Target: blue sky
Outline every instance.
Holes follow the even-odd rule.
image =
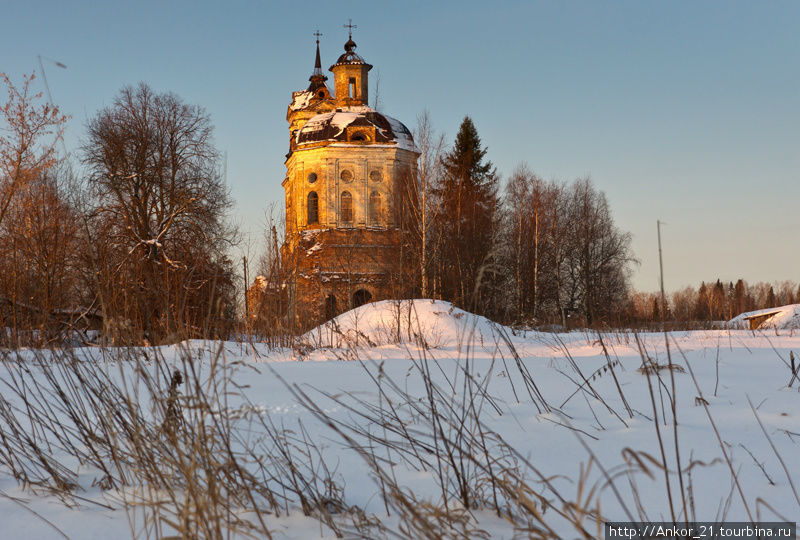
[[[65,63],[66,71],[43,61],[54,101],[70,115],[66,145],[77,156],[87,119],[110,103],[123,85],[145,81],[158,91],[173,91],[189,102],[205,106],[215,124],[217,146],[227,154],[228,182],[237,205],[234,216],[251,239],[251,259],[259,247],[265,212],[272,203],[282,210],[283,159],[289,142],[285,115],[291,91],[305,88],[313,65],[314,31],[319,28],[324,68],[342,52],[348,17],[353,19],[358,52],[373,64],[371,87],[379,75],[381,110],[413,128],[418,114],[427,108],[436,127],[452,139],[464,115],[470,114],[500,173],[507,177],[523,161],[544,178],[572,179],[587,175],[607,194],[618,226],[633,233],[633,247],[642,264],[635,269],[633,284],[644,291],[658,288],[656,218],[666,222],[663,232],[666,288],[672,290],[708,279],[798,280],[800,219],[800,51],[798,2],[371,2],[254,2],[152,1],[28,2],[3,2],[4,23],[0,38],[0,69],[16,80],[38,67],[37,54]]]

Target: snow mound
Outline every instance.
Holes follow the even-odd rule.
[[[493,347],[501,338],[504,328],[483,317],[462,310],[445,301],[425,299],[410,300],[388,300],[366,304],[344,313],[306,333],[300,341],[310,346],[339,348],[364,346],[371,347],[403,343],[439,348],[459,347],[463,343],[472,343]]]
[[[747,329],[751,328],[751,319],[758,324],[756,328],[763,329],[800,329],[800,304],[791,304],[789,305],[747,312],[745,312],[730,320],[727,324],[730,328],[742,328]]]

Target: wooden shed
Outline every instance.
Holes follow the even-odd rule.
[[[775,315],[781,312],[779,311],[775,311],[763,313],[759,313],[742,318],[749,323],[749,329],[754,330],[760,328],[761,326]]]

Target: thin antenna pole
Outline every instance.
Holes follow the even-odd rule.
[[[47,80],[45,71],[43,66],[42,59],[41,55],[37,55],[38,61],[47,93],[48,99],[48,103],[51,104],[53,103],[52,98]]]
[[[244,279],[245,283],[244,291],[245,309],[245,319],[249,324],[250,309],[247,291],[249,286],[248,275],[247,256],[242,257]]]
[[[41,70],[48,98],[48,102],[52,105],[54,104],[49,86],[47,79],[45,70],[43,66],[42,57],[41,55],[37,55],[38,62]],[[52,62],[58,67],[63,69],[67,69],[66,65],[60,62],[47,57],[43,57],[47,60]]]
[[[43,63],[41,55],[37,55],[37,57],[46,91],[47,92],[48,102],[50,105],[55,106],[51,93]],[[67,66],[61,62],[52,59],[47,57],[43,57],[47,60],[52,61],[58,68],[67,69]],[[63,136],[59,136],[60,139],[65,158],[68,158],[68,153]],[[71,165],[69,165],[70,173],[72,172]]]
[[[661,318],[663,324],[665,317],[665,292],[664,288],[663,265],[662,251],[661,238],[661,221],[657,219],[658,243],[659,256],[660,276],[660,282],[661,304]]]

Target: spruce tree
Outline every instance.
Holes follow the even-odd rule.
[[[765,308],[772,308],[777,306],[777,301],[773,286],[770,286],[767,295]]]
[[[443,249],[438,269],[441,296],[463,307],[484,313],[491,311],[491,284],[495,268],[492,251],[498,210],[497,175],[491,162],[486,159],[487,150],[482,144],[476,128],[469,117],[465,117],[461,125],[452,150],[445,155],[443,162],[445,174],[436,194],[441,198],[440,210],[437,217],[437,228]]]

